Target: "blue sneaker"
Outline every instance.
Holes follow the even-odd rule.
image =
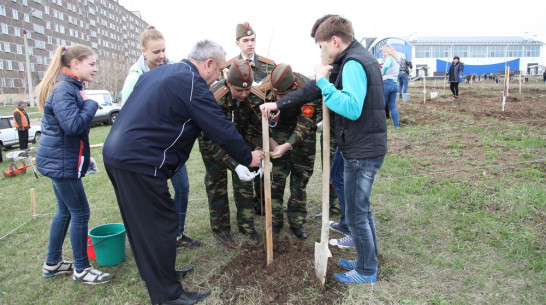
[[[377,273],[376,271],[373,275],[365,276],[367,275],[362,275],[357,272],[353,270],[346,273],[334,273],[334,277],[339,281],[345,283],[357,284],[370,283],[375,283],[377,279]]]
[[[348,270],[353,270],[355,269],[357,264],[357,260],[349,260],[342,258],[340,258],[337,263],[338,263],[338,265]]]
[[[340,239],[330,239],[329,244],[333,246],[337,246],[340,248],[354,248],[355,246],[354,241],[351,236],[346,236]]]
[[[339,223],[333,221],[329,221],[329,226],[331,230],[342,234],[349,235],[350,235],[350,231],[348,227],[346,225],[342,225]]]

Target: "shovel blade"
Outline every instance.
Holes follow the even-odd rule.
[[[324,287],[327,269],[327,265],[328,259],[332,256],[327,243],[322,242],[320,243],[315,243],[315,253],[314,251],[315,259],[315,271],[316,275],[320,282],[322,287]]]

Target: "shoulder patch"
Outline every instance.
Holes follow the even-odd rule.
[[[275,64],[274,60],[266,58],[262,56],[258,56],[258,60],[264,63],[271,65],[275,65]]]
[[[231,63],[238,58],[237,56],[227,61],[226,62],[224,67],[226,68],[230,67]]]
[[[264,92],[261,91],[261,90],[254,86],[252,86],[251,89],[251,93],[252,93],[258,97],[263,100],[265,100],[266,96]]]
[[[225,85],[223,86],[214,92],[213,91],[215,99],[217,101],[227,94],[229,92],[229,88]]]
[[[267,81],[262,81],[262,83],[257,87],[261,92],[265,92],[270,90],[271,88],[271,82]]]

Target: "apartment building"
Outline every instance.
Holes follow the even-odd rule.
[[[114,93],[120,91],[126,74],[131,64],[135,62],[141,54],[138,40],[141,33],[147,28],[148,24],[140,18],[139,13],[128,11],[115,0],[0,0],[0,94],[7,95],[28,93],[26,53],[29,57],[32,84],[34,88],[44,76],[48,64],[58,46],[80,44],[90,46],[96,53],[100,72],[94,83],[90,84],[90,88],[107,89]],[[25,35],[27,39],[27,47],[25,47]]]

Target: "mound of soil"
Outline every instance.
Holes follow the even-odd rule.
[[[242,253],[225,266],[217,276],[218,285],[222,288],[221,300],[237,300],[242,297],[252,289],[260,290],[260,304],[283,304],[292,303],[294,297],[307,295],[310,287],[315,288],[320,292],[320,284],[315,274],[314,263],[314,248],[299,240],[275,240],[274,245],[274,260],[270,266],[266,266],[266,252],[263,245],[256,245],[244,244],[241,250]],[[333,273],[347,272],[339,267],[330,258],[328,265],[325,287],[320,293],[317,300],[313,300],[313,304],[334,304],[340,298],[347,287],[333,278]],[[331,247],[334,258],[339,257],[338,250]],[[344,253],[351,253],[354,257],[354,251],[344,251]]]

